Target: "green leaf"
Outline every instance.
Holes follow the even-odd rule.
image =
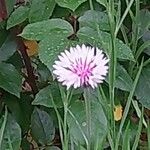
[[[46,149],[44,150],[60,150],[60,148],[55,146],[50,146],[52,147],[46,147]]]
[[[52,84],[44,88],[38,93],[37,94],[33,102],[31,103],[34,105],[42,105],[46,107],[50,107],[48,108],[54,107],[51,98],[52,100],[52,96],[54,101],[56,106],[60,108],[61,106],[62,108],[63,104],[62,102],[60,93],[59,88],[57,84]]]
[[[110,40],[111,42],[111,35],[109,33],[101,31],[100,31],[99,35],[94,29],[87,27],[82,27],[78,32],[77,34],[79,38],[80,43],[87,43],[91,44],[91,45],[99,48],[104,50],[104,52],[108,54],[109,56],[111,52],[110,50],[111,46]],[[117,58],[119,58],[125,60],[130,60],[134,61],[134,57],[130,48],[120,40],[118,39],[116,40],[116,44]]]
[[[55,7],[55,0],[42,0],[38,1],[36,0],[32,0],[31,7],[29,13],[29,20],[30,24],[32,22],[36,22],[44,20],[49,19],[49,18],[52,14],[53,11]]]
[[[43,21],[35,23],[30,24],[25,27],[23,31],[20,35],[21,36],[24,38],[31,40],[41,40],[46,39],[50,37],[53,37],[55,35],[60,35],[62,34],[67,37],[68,36],[72,34],[73,33],[73,29],[71,25],[71,23],[70,25],[67,21],[60,19],[51,19],[49,20]]]
[[[127,72],[123,67],[124,66],[122,66],[118,64],[117,66],[116,77],[115,87],[125,91],[131,91],[133,83],[133,81]]]
[[[54,126],[53,121],[48,113],[44,111],[37,108],[35,108],[31,117],[31,131],[33,136],[40,144],[45,145],[50,144],[54,138],[55,134],[55,130]]]
[[[76,11],[74,10],[84,2],[88,0],[56,0],[56,2],[59,6],[71,9],[71,10]]]
[[[96,0],[97,2],[106,7],[107,5],[107,0]]]
[[[2,63],[0,63],[0,87],[7,91],[8,92],[18,97],[20,97],[20,95],[22,84],[22,78],[15,68],[15,67],[10,64]]]
[[[67,120],[69,128],[70,134],[70,136],[74,139],[75,143],[81,144],[85,144],[85,142],[83,134],[83,132],[86,137],[87,135],[87,131],[86,118],[85,105],[84,101],[78,100],[72,103],[69,108],[68,120]],[[88,100],[92,101],[91,102],[91,116],[92,120],[91,121],[92,125],[92,129],[91,134],[92,132],[92,137],[91,141],[93,142],[97,140],[98,139],[100,140],[105,134],[106,136],[107,130],[107,122],[106,117],[103,111],[103,109],[101,105],[98,101],[96,96],[94,94],[90,93],[91,95]]]
[[[144,67],[140,76],[139,81],[137,85],[136,91],[135,92],[135,96],[136,94],[138,101],[139,99],[139,102],[143,104],[143,106],[149,109],[150,109],[150,65],[146,65],[148,66]]]
[[[8,114],[7,108],[5,106],[5,113],[4,118],[2,118],[4,117],[0,118],[0,150],[2,147],[3,139],[6,126]]]
[[[4,30],[5,29],[0,29],[0,48],[5,41],[8,35],[8,31]]]
[[[16,3],[16,0],[11,0],[9,1],[5,1],[7,9],[8,17],[10,14],[13,10]]]
[[[20,148],[21,142],[21,129],[19,125],[17,123],[11,116],[12,115],[7,115],[9,116],[3,120],[5,121],[5,119],[7,119],[7,121],[5,125],[5,128],[3,128],[3,137],[1,142],[0,140],[0,149],[3,150],[18,150]],[[0,131],[1,133],[1,129]]]
[[[138,22],[139,34],[139,38],[149,30],[150,24],[150,11],[149,13],[148,9],[144,9],[140,10],[139,16],[137,22],[138,20],[137,24]]]
[[[10,111],[11,111],[13,118],[17,121],[20,126],[22,130],[22,133],[25,134],[30,128],[30,123],[31,115],[33,110],[33,106],[31,105],[31,101],[33,100],[29,95],[21,94],[20,99],[13,95],[8,93],[6,93],[2,98],[2,99],[5,103]]]
[[[89,10],[85,12],[84,15],[79,18],[79,22],[81,27],[87,26],[96,30],[97,29],[97,25],[98,26],[100,30],[107,30],[107,32],[110,28],[109,25],[108,18],[107,14],[104,12],[97,11],[93,10]]]
[[[39,62],[38,66],[37,64],[38,79],[41,83],[47,82],[51,77],[51,74],[49,70],[43,63]]]
[[[67,48],[68,48],[69,44],[69,40],[66,39],[60,35],[60,37],[55,36],[55,34],[50,37],[41,41],[39,44],[39,57],[42,62],[51,70],[52,70],[52,66],[54,62],[54,61],[57,57],[59,53],[63,51]]]
[[[27,19],[28,17],[29,8],[25,6],[21,6],[15,10],[10,16],[7,22],[7,29],[8,29],[17,25],[21,23]]]
[[[2,45],[0,49],[0,63],[1,61],[5,61],[11,56],[12,56],[17,49],[17,45],[15,41],[14,40],[14,39],[10,34],[6,39],[4,43]]]

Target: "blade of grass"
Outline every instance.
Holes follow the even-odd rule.
[[[7,107],[5,107],[5,112],[4,119],[2,125],[0,129],[0,149],[1,149],[3,141],[4,133],[7,121],[8,111],[7,112]]]
[[[115,146],[115,150],[118,150],[119,142],[122,130],[123,127],[126,119],[127,115],[128,114],[132,99],[132,98],[134,95],[134,94],[136,87],[137,84],[143,67],[143,59],[142,61],[138,71],[135,79],[133,85],[133,87],[130,93],[129,94],[128,98],[124,111],[122,119],[120,125],[116,140]]]
[[[150,149],[150,121],[148,121],[147,133],[148,139],[148,149]]]
[[[140,118],[141,114],[141,111],[138,105],[137,101],[132,100],[132,103],[134,107],[138,117]],[[143,119],[143,123],[146,128],[147,128],[147,124],[144,118]]]
[[[54,101],[53,98],[52,94],[50,92],[50,97],[55,111],[57,116],[58,121],[58,125],[60,134],[60,139],[63,146],[63,131],[62,127],[63,123],[61,116],[57,108],[57,106],[56,106]]]
[[[130,130],[129,129],[130,125],[130,121],[129,121],[126,127],[123,140],[122,150],[130,150]]]
[[[124,12],[123,16],[122,16],[120,21],[116,26],[115,35],[117,35],[119,30],[121,26],[129,11],[134,1],[135,0],[131,0],[127,6],[126,10]]]
[[[76,123],[84,139],[87,146],[89,145],[88,140],[81,127],[78,121],[72,112],[68,109],[69,114],[70,114]]]
[[[133,150],[137,150],[138,145],[141,133],[142,128],[142,124],[144,123],[142,123],[143,119],[144,108],[142,105],[142,110],[140,119],[137,132],[134,143],[132,149]]]

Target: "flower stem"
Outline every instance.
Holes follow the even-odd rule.
[[[92,10],[94,10],[93,4],[92,0],[89,0],[90,8]]]
[[[109,76],[109,93],[111,108],[111,120],[110,124],[112,129],[113,130],[112,135],[113,140],[115,140],[115,126],[114,113],[113,115],[114,111],[114,100],[115,90],[115,86],[116,70],[117,59],[116,54],[116,39],[115,30],[116,26],[115,24],[116,24],[114,16],[115,16],[114,1],[115,0],[109,0],[109,3],[107,5],[107,9],[109,20],[110,27],[111,39],[111,50],[110,61],[109,65],[110,63]]]
[[[91,129],[92,131],[91,126],[91,100],[89,98],[89,89],[85,89],[84,92],[85,106],[86,112],[86,116],[87,130],[88,143],[87,150],[90,150],[91,148],[91,132],[92,134]]]

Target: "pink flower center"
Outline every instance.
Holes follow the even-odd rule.
[[[84,85],[88,85],[88,81],[90,76],[92,76],[92,72],[93,70],[96,66],[96,64],[94,65],[92,64],[93,60],[91,60],[91,61],[87,63],[87,62],[86,58],[84,62],[83,61],[80,57],[80,59],[76,60],[76,63],[72,64],[72,68],[71,71],[76,74],[80,77],[80,84],[82,85],[86,84]]]

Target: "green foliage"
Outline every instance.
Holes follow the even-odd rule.
[[[28,18],[29,8],[25,6],[21,6],[19,7],[12,13],[7,22],[7,29],[8,29],[17,25],[21,23],[27,19]]]
[[[31,23],[40,21],[45,20],[46,20],[51,16],[53,11],[55,7],[55,1],[53,0],[43,0],[39,1],[35,0],[32,0],[31,5],[31,7],[29,13],[29,22]]]
[[[50,144],[54,138],[55,133],[55,129],[53,123],[53,122],[49,114],[46,112],[37,108],[35,108],[32,115],[31,116],[31,131],[33,136],[40,144],[45,145]]]
[[[87,26],[96,30],[97,30],[97,26],[100,30],[104,30],[108,31],[110,30],[109,25],[108,17],[106,13],[104,12],[92,10],[89,10],[85,12],[84,15],[79,18],[80,26],[82,27]]]
[[[76,8],[81,4],[87,0],[75,0],[77,1],[73,0],[66,0],[68,1],[64,0],[56,0],[56,2],[59,6],[71,9],[71,10],[75,11]]]
[[[148,121],[150,105],[150,57],[150,21],[149,0],[127,0],[125,1],[105,0],[18,0],[1,0],[0,5],[0,104],[0,150],[28,150],[32,148],[42,150],[88,150],[113,149],[117,150],[122,149],[144,149],[141,133],[145,132],[148,139],[144,139],[146,149],[149,149],[150,145],[149,120]],[[58,59],[58,55],[65,50],[83,44],[93,47],[97,47],[104,52],[109,59],[109,72],[106,80],[95,89],[89,91],[83,87],[76,89],[71,88],[68,90],[57,81],[53,75],[53,67],[54,61]],[[34,42],[38,44],[37,54],[30,56],[28,51],[34,51]],[[121,116],[121,120],[115,121],[114,110],[115,108],[115,113]],[[29,45],[24,44],[29,40]]]
[[[70,135],[75,141],[75,143],[80,143],[78,144],[84,145],[85,141],[85,136],[87,139],[87,125],[86,118],[85,103],[82,101],[77,100],[73,102],[69,108],[70,111],[68,117],[68,123],[70,134]],[[107,134],[107,122],[106,117],[104,113],[103,109],[101,105],[98,101],[97,97],[91,92],[89,95],[88,100],[91,101],[91,113],[92,123],[91,127],[92,129],[91,133],[92,133],[91,137],[91,141],[94,143],[98,138],[100,142],[106,134]]]
[[[11,116],[12,115],[8,114],[7,110],[6,110],[4,118],[2,125],[0,129],[0,149],[3,150],[9,149],[10,150],[18,150],[20,146],[21,142],[21,129],[19,125],[17,123]]]
[[[78,32],[78,36],[83,44],[84,43],[86,42],[89,43],[93,46],[99,47],[100,49],[104,49],[105,52],[110,56],[111,51],[110,46],[111,48],[111,35],[109,33],[101,31],[100,30],[98,34],[95,30],[91,29],[93,28],[86,27],[82,27]],[[124,60],[126,59],[134,61],[134,59],[131,49],[125,44],[120,40],[118,38],[116,41],[116,46],[117,58],[119,58]]]
[[[22,78],[20,74],[19,74],[15,68],[15,67],[10,64],[2,63],[0,63],[0,71],[1,69],[0,76],[0,87],[5,90],[18,97],[20,97],[21,88]]]
[[[96,0],[97,2],[106,7],[107,4],[107,0]]]
[[[133,82],[131,78],[127,72],[122,66],[118,64],[117,67],[116,74],[116,78],[115,87],[118,88],[122,90],[129,91],[129,93],[132,89]]]
[[[73,32],[73,30],[71,26],[67,21],[60,19],[52,19],[48,20],[40,22],[30,24],[26,26],[20,36],[22,36],[24,38],[31,40],[43,40],[47,38],[51,37],[55,36],[53,35],[59,36],[57,35],[62,36],[62,35],[67,37],[68,36],[72,34]]]
[[[37,94],[33,102],[31,103],[34,105],[40,105],[51,108],[52,107],[54,107],[51,99],[53,98],[54,102],[55,100],[55,105],[58,107],[63,107],[62,101],[61,100],[61,96],[59,90],[59,88],[57,84],[53,84],[51,85],[50,85],[44,88],[38,93]]]
[[[137,98],[141,104],[145,106],[146,108],[150,109],[150,101],[149,103],[150,99],[150,93],[148,92],[150,89],[150,77],[149,79],[150,75],[150,65],[149,65],[144,68],[143,69],[142,73],[139,80],[137,87],[135,93],[136,91],[135,95],[136,93]]]
[[[8,35],[5,41],[5,43],[4,41],[0,49],[0,63],[2,61],[6,61],[9,57],[13,55],[17,48],[17,44],[16,43],[12,37],[11,35]]]

